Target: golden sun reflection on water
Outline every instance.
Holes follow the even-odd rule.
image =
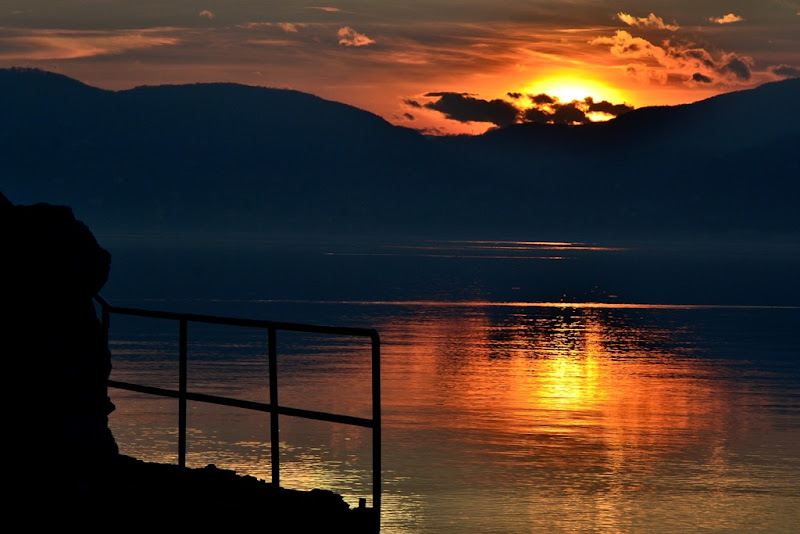
[[[791,481],[800,474],[799,454],[786,451],[800,443],[797,431],[776,429],[777,419],[767,412],[771,399],[758,384],[737,379],[736,365],[704,357],[688,321],[651,321],[653,314],[713,312],[713,308],[536,305],[504,306],[415,302],[388,306],[375,322],[383,343],[384,532],[426,532],[655,531],[757,531],[764,523],[781,532],[792,516],[774,513],[774,506],[800,510],[800,498]],[[289,487],[335,489],[351,503],[370,494],[370,433],[312,423],[287,422],[281,432],[284,479]],[[368,407],[369,366],[362,349],[310,340],[306,345],[297,344],[287,366],[282,403],[322,410],[333,400],[334,411],[347,412],[349,406]],[[255,463],[261,466],[255,475],[268,478],[268,426],[261,420],[211,411],[194,419],[199,463],[216,463],[246,472]],[[234,384],[238,392],[250,399],[266,390],[242,374]],[[138,424],[147,425],[148,414],[129,406]],[[222,464],[212,447],[223,447],[232,442]],[[223,376],[204,377],[207,384],[225,384]],[[214,432],[196,421],[219,421]]]
[[[414,358],[417,367],[433,364],[434,368],[406,367],[404,383],[423,379],[420,390],[445,386],[447,393],[446,403],[469,417],[464,422],[479,421],[481,431],[488,435],[514,437],[506,444],[512,449],[538,433],[572,435],[579,431],[583,439],[596,439],[607,447],[623,440],[645,443],[656,439],[677,445],[681,438],[674,431],[688,425],[700,430],[703,412],[719,412],[726,399],[714,394],[701,365],[689,358],[690,350],[682,354],[662,353],[637,347],[642,342],[631,329],[628,333],[629,339],[621,345],[603,323],[601,313],[585,310],[577,315],[571,310],[562,315],[551,313],[547,319],[530,320],[523,314],[523,324],[494,326],[485,315],[477,314],[401,327],[407,341],[403,343],[404,360]],[[641,451],[649,455],[661,449]]]
[[[754,495],[769,486],[734,461],[742,456],[763,453],[745,439],[770,425],[759,418],[759,407],[767,402],[756,392],[745,392],[719,374],[720,370],[695,353],[695,347],[667,342],[682,333],[623,324],[605,309],[587,308],[511,314],[499,325],[477,307],[447,318],[419,316],[401,324],[383,325],[388,336],[404,340],[400,346],[387,347],[387,398],[393,399],[388,416],[400,430],[399,442],[428,442],[428,450],[413,450],[427,457],[441,477],[427,481],[434,517],[459,515],[466,499],[473,513],[482,509],[491,518],[507,497],[516,506],[531,506],[531,515],[510,526],[515,533],[556,527],[568,530],[598,528],[626,531],[638,521],[651,521],[639,507],[644,502],[667,523],[679,520],[722,526],[730,517],[702,511],[718,509],[710,501],[721,497],[753,507]],[[661,509],[655,502],[666,497],[673,499],[672,509]],[[420,430],[419,413],[427,419]]]

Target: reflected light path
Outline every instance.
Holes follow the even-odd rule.
[[[743,531],[791,531],[799,517],[774,510],[800,510],[800,495],[793,482],[800,476],[800,431],[797,407],[775,408],[788,391],[772,391],[777,370],[755,368],[704,341],[693,318],[726,313],[737,307],[540,302],[336,301],[343,317],[358,318],[368,313],[383,341],[384,507],[383,531],[391,533],[593,531],[614,532]],[[370,438],[367,432],[287,418],[281,429],[283,477],[288,487],[334,489],[352,504],[370,495]],[[297,339],[280,340],[282,402],[316,408],[369,410],[369,365],[362,347]],[[199,466],[210,463],[269,479],[268,420],[218,408],[195,408],[190,417],[190,460]],[[196,386],[254,399],[267,394],[260,353],[262,340],[233,344],[206,342]],[[112,428],[125,453],[160,461],[174,461],[173,430],[161,409],[149,401],[124,395],[112,417]],[[111,346],[116,362],[113,379],[128,379],[161,369],[158,344],[151,339],[128,339]],[[136,365],[135,351],[148,351],[148,366]],[[764,308],[791,314],[798,308]],[[228,365],[210,365],[216,359],[227,359]],[[800,393],[792,382],[788,394]],[[741,307],[762,314],[760,307]]]

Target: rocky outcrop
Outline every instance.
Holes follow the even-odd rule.
[[[95,312],[93,298],[107,281],[110,268],[110,254],[99,246],[89,229],[75,218],[70,208],[45,204],[25,206],[14,205],[0,193],[0,305],[2,309],[3,355],[17,397],[12,405],[16,431],[12,432],[13,458],[23,469],[22,487],[31,475],[46,475],[61,492],[85,493],[95,491],[110,462],[116,458],[118,449],[108,425],[108,415],[115,409],[108,396],[106,383],[111,369],[111,361],[104,331]]]

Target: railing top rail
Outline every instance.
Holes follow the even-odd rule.
[[[373,342],[378,341],[379,337],[377,330],[365,328],[317,325],[256,319],[228,317],[210,315],[152,310],[136,308],[122,307],[111,304],[98,294],[95,299],[110,313],[134,316],[173,320],[183,320],[194,322],[256,328],[273,328],[277,330],[350,336],[370,337]]]

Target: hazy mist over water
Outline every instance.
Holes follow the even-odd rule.
[[[591,531],[676,532],[680,531],[791,532],[800,518],[800,410],[800,294],[794,274],[800,265],[798,248],[765,244],[739,247],[544,242],[412,240],[379,243],[354,240],[311,242],[220,242],[205,246],[114,238],[99,239],[113,254],[112,275],[103,293],[113,304],[218,315],[377,328],[382,340],[384,531],[396,533]],[[366,417],[370,414],[369,344],[355,340],[280,332],[278,347],[281,404]],[[340,492],[352,506],[361,497],[370,498],[371,438],[367,430],[281,417],[282,484],[301,489],[320,487]],[[241,328],[189,326],[189,390],[263,401],[268,399],[265,334]],[[190,403],[188,462],[193,465],[215,464],[269,480],[269,423],[265,415]],[[115,317],[112,323],[112,378],[168,387],[177,385],[177,325]],[[174,462],[177,452],[177,414],[174,402],[111,390],[117,409],[109,419],[123,452],[145,459]]]

